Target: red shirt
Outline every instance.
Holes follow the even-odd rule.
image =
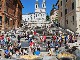
[[[36,32],[34,30],[34,35],[36,35]]]
[[[2,36],[2,39],[4,39],[4,36]]]
[[[56,36],[53,36],[53,39],[56,40]]]
[[[43,36],[43,39],[46,40],[46,36]]]
[[[10,41],[10,39],[11,38],[7,37],[7,40]]]
[[[30,42],[30,46],[33,46],[34,43],[32,42]]]
[[[0,40],[2,40],[2,37],[0,35]]]

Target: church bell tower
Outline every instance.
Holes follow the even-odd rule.
[[[46,9],[46,2],[47,1],[43,0],[42,4],[42,8]]]
[[[36,0],[35,7],[35,9],[38,9],[39,7],[38,0]]]

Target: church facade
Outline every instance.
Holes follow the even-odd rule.
[[[46,17],[46,2],[47,1],[43,0],[42,5],[42,7],[40,8],[38,0],[36,0],[35,5],[35,12],[33,13],[26,14],[22,15],[22,20],[25,22],[27,22],[27,25],[30,26],[41,26],[45,25]],[[24,25],[25,25],[25,24],[24,23]]]

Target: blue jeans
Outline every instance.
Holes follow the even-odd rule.
[[[56,51],[56,55],[58,55],[59,51],[57,49]]]

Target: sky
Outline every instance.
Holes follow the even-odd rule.
[[[24,7],[22,11],[23,14],[32,13],[36,12],[35,11],[35,4],[36,0],[21,0],[23,7]],[[56,4],[57,0],[46,0],[46,14],[50,15],[50,11],[51,11],[53,3],[54,4]],[[42,2],[44,0],[38,0],[39,2],[40,8],[42,4]]]

